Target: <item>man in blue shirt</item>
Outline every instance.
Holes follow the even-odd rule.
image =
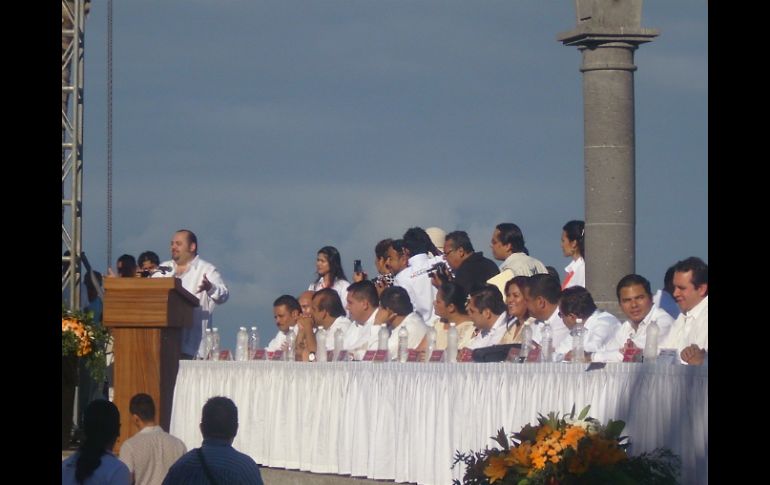
[[[226,485],[263,485],[259,467],[252,458],[234,449],[232,443],[237,433],[238,426],[237,407],[229,398],[219,396],[210,398],[203,407],[200,428],[204,439],[201,447],[191,450],[180,458],[170,469],[164,480],[162,485]]]

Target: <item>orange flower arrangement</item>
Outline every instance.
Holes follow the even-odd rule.
[[[669,450],[660,449],[634,457],[629,456],[626,451],[628,444],[620,434],[625,425],[623,421],[610,421],[604,427],[596,420],[587,416],[590,406],[584,408],[576,420],[574,405],[572,411],[560,418],[558,413],[551,412],[547,416],[539,415],[537,426],[525,425],[520,432],[512,434],[510,444],[503,428],[492,439],[501,445],[502,449],[486,449],[481,452],[456,453],[452,467],[462,461],[466,467],[463,481],[454,480],[452,484],[483,485],[492,484],[511,485],[560,484],[627,483],[676,484],[680,459]]]
[[[106,365],[105,355],[107,346],[111,339],[108,329],[102,326],[93,323],[93,317],[92,313],[72,312],[62,307],[62,357],[73,356],[85,359],[85,364],[94,379],[99,383],[103,378]]]

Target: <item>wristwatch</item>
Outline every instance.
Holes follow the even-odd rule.
[[[316,356],[315,352],[310,352],[308,356],[308,361],[311,362],[315,362],[316,360]]]

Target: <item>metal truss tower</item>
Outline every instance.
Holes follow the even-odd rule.
[[[62,201],[62,300],[65,306],[73,310],[80,309],[80,296],[81,264],[83,157],[83,98],[84,64],[84,29],[87,0],[62,0]]]

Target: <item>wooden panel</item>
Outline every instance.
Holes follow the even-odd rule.
[[[190,306],[198,306],[198,299],[184,289],[181,285],[181,281],[176,278],[105,278],[105,290],[103,320],[104,325],[108,327],[140,327],[181,326],[191,321],[192,315]]]
[[[113,333],[115,340],[113,348],[115,358],[114,367],[114,402],[120,411],[121,421],[121,433],[115,447],[119,451],[120,444],[137,432],[130,420],[129,401],[136,393],[147,393],[152,397],[156,405],[156,420],[167,432],[169,428],[173,391],[177,373],[181,342],[179,328],[160,328],[148,329],[114,328]]]
[[[168,432],[173,394],[181,348],[181,327],[192,324],[193,310],[199,304],[198,299],[183,288],[178,278],[105,278],[105,290],[103,323],[110,328],[114,339],[113,347],[114,357],[114,402],[121,413],[121,433],[114,449],[118,452],[122,442],[130,437],[137,431],[131,423],[129,404],[131,397],[138,393],[147,393],[155,400],[158,423]]]

